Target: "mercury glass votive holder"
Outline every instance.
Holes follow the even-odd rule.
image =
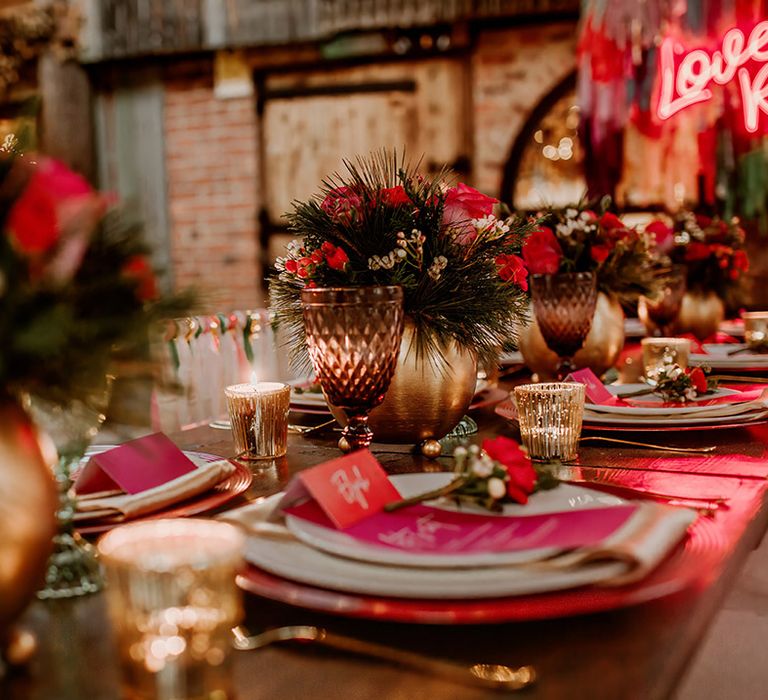
[[[765,353],[768,352],[768,311],[760,311],[758,312],[744,312],[742,316],[744,323],[745,341],[748,347],[752,350]]]
[[[659,338],[645,338],[641,341],[643,354],[643,364],[645,377],[653,381],[663,366],[676,363],[682,370],[688,367],[691,343],[689,339],[669,337],[661,337]]]
[[[125,525],[113,530],[100,539],[98,548],[105,571],[107,604],[116,639],[126,697],[138,700],[173,700],[188,699],[225,700],[233,697],[231,667],[231,628],[242,619],[242,597],[234,579],[243,562],[244,536],[236,526],[221,522],[191,519],[161,519]]]
[[[255,460],[270,459],[283,456],[287,451],[288,417],[290,406],[290,385],[273,382],[263,382],[254,384],[239,384],[226,387],[225,393],[237,458],[247,460]]]
[[[583,384],[575,383],[555,382],[519,386],[514,388],[521,438],[532,460],[547,461],[553,460],[570,461],[576,458],[581,433],[585,398],[585,388]]]

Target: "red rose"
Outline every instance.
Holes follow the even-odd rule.
[[[522,255],[529,272],[533,274],[556,274],[563,256],[562,250],[552,230],[546,227],[540,227],[527,238],[522,249]]]
[[[327,242],[323,244],[323,251],[326,256],[326,261],[329,267],[336,270],[344,271],[349,260],[347,255],[344,250]]]
[[[704,260],[710,256],[712,251],[708,245],[700,242],[695,241],[688,244],[685,251],[685,260],[693,262],[694,261]]]
[[[498,273],[502,280],[514,283],[524,291],[528,291],[528,285],[527,278],[528,272],[522,259],[515,255],[510,255],[501,254],[494,260],[498,268]]]
[[[136,297],[142,301],[148,301],[158,298],[158,292],[156,278],[148,260],[145,256],[138,255],[129,259],[124,265],[122,269],[122,274],[126,277],[133,279],[136,284]]]
[[[348,225],[354,221],[359,214],[362,203],[361,197],[350,187],[344,186],[332,190],[328,193],[321,204],[321,209],[331,218],[334,223]]]
[[[527,503],[529,494],[533,492],[536,482],[536,473],[527,454],[521,450],[517,442],[504,436],[500,436],[492,440],[487,439],[483,441],[482,448],[491,458],[501,463],[506,469],[509,476],[507,483],[507,495],[519,503]]]
[[[703,371],[700,367],[696,367],[689,370],[688,374],[692,384],[698,394],[706,393],[708,389],[708,384],[705,373]]]
[[[590,255],[593,260],[599,264],[601,264],[607,259],[611,252],[611,247],[605,244],[596,244],[591,247],[590,251]]]
[[[614,214],[610,212],[605,212],[600,218],[599,222],[601,227],[605,229],[610,231],[610,230],[619,228],[621,229],[626,228],[620,218]]]
[[[411,202],[402,185],[400,185],[390,188],[386,188],[379,191],[379,197],[381,202],[390,206],[397,206],[411,203]]]
[[[477,190],[460,182],[456,187],[449,188],[444,201],[442,224],[444,228],[451,229],[455,240],[462,245],[471,244],[477,236],[477,232],[472,224],[472,220],[490,215],[498,199],[486,196]]]
[[[298,269],[298,265],[296,261],[292,259],[285,260],[285,270],[290,273],[295,274]]]
[[[661,254],[668,254],[672,249],[674,245],[674,230],[664,222],[660,220],[655,220],[648,224],[645,229],[646,232],[653,234],[656,248]]]
[[[733,255],[733,265],[735,270],[739,272],[746,272],[749,268],[749,261],[746,252],[742,250],[736,250]]]
[[[85,209],[94,209],[95,199],[100,200],[83,177],[73,172],[59,162],[46,158],[41,158],[28,181],[26,187],[10,209],[7,222],[11,238],[20,251],[32,255],[39,255],[47,252],[57,244],[62,233],[74,219],[82,216]],[[96,219],[102,212],[102,204],[99,200],[98,211],[92,211]]]

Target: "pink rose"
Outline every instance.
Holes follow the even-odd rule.
[[[529,272],[535,274],[554,274],[558,272],[563,253],[559,243],[553,231],[546,227],[542,227],[532,232],[525,242],[522,249],[522,255]]]
[[[335,224],[349,225],[358,217],[362,206],[362,200],[358,193],[353,189],[347,186],[343,186],[332,190],[328,193],[321,204],[321,208],[332,220]]]
[[[461,183],[447,191],[444,203],[442,223],[443,227],[451,231],[457,243],[464,245],[470,244],[477,238],[477,231],[472,223],[473,219],[481,218],[491,214],[494,206],[499,200],[483,194],[477,190]]]

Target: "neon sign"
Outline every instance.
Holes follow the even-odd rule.
[[[661,84],[657,114],[664,121],[686,107],[706,101],[712,97],[711,85],[724,85],[736,81],[741,95],[745,129],[752,134],[758,130],[760,113],[768,115],[768,20],[754,26],[748,38],[740,28],[733,28],[727,31],[722,40],[720,48],[710,53],[702,49],[697,49],[686,52],[675,39],[668,37],[662,43],[660,50],[660,70]]]

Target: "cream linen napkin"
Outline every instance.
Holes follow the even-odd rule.
[[[697,513],[692,509],[649,502],[636,502],[637,510],[629,520],[599,546],[580,548],[543,561],[527,564],[540,569],[561,570],[573,569],[597,561],[617,560],[627,563],[627,570],[619,575],[602,581],[595,585],[608,586],[623,585],[639,581],[652,571],[684,536],[688,528],[697,519]]]
[[[628,568],[619,575],[602,581],[596,585],[609,586],[619,586],[641,580],[655,568],[684,536],[688,528],[697,519],[697,513],[691,509],[644,501],[634,503],[639,507],[628,521],[598,547],[587,547],[568,551],[543,560],[510,565],[520,567],[565,571],[589,565],[594,562],[614,560],[624,562]],[[257,502],[227,512],[216,517],[243,526],[249,535],[296,541],[295,537],[284,525],[268,520],[282,497],[283,493],[278,493]]]
[[[136,494],[104,495],[82,496],[77,498],[77,512],[74,520],[82,520],[121,515],[126,519],[159,510],[164,507],[201,493],[209,489],[234,472],[235,468],[228,460],[222,459],[203,464],[192,471],[168,482]]]

